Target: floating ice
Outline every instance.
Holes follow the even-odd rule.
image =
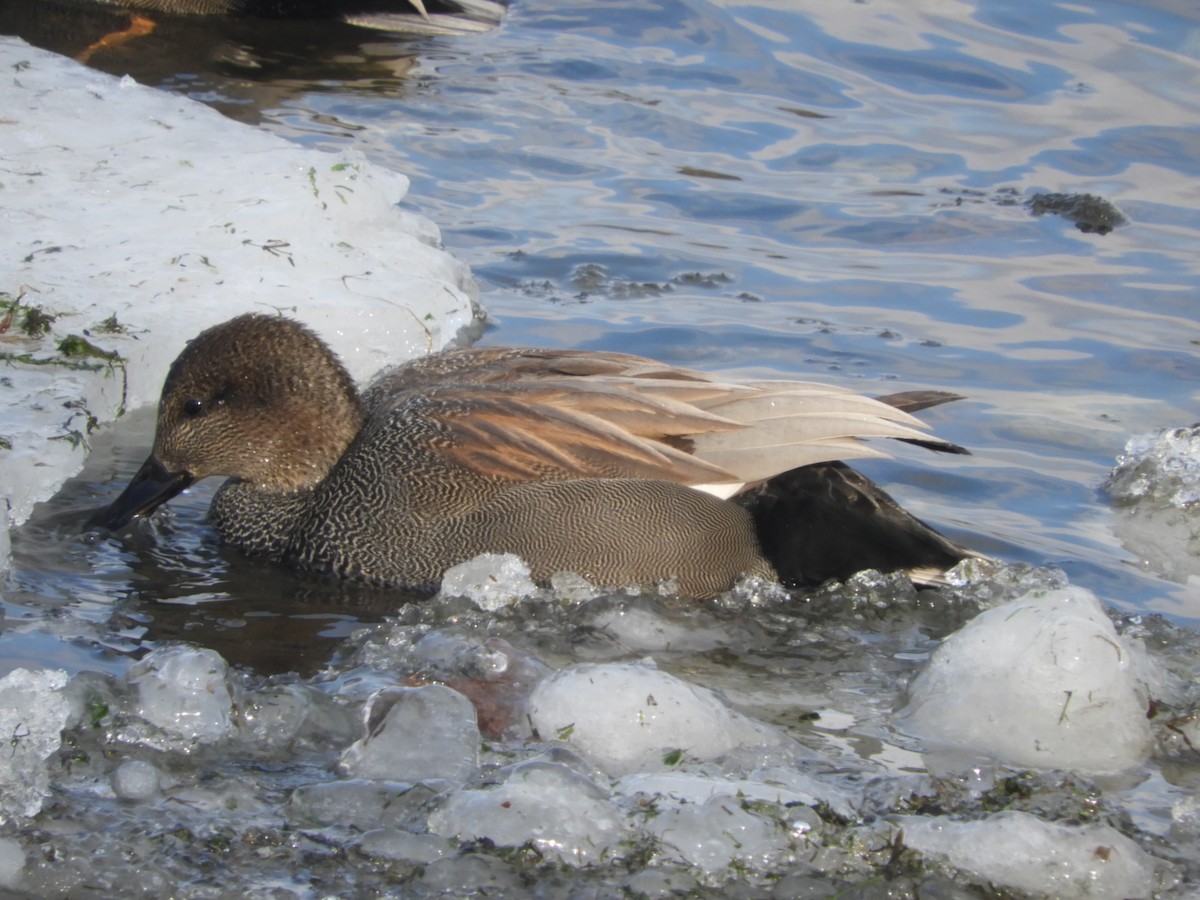
[[[364,833],[357,844],[359,852],[370,857],[421,864],[427,864],[449,854],[451,850],[450,844],[446,839],[434,834],[415,834],[394,828],[377,828]]]
[[[142,760],[130,760],[121,764],[112,774],[110,781],[115,795],[122,799],[140,801],[151,799],[158,794],[161,786],[161,774],[153,764]]]
[[[1147,716],[1148,699],[1139,675],[1142,668],[1133,649],[1120,638],[1093,594],[1081,587],[1068,588],[1039,592],[986,611],[948,638],[937,650],[909,687],[909,703],[897,718],[904,729],[931,742],[1023,766],[1046,769],[1063,768],[1095,773],[1111,773],[1134,766],[1145,760],[1153,744]]]
[[[1181,582],[1200,575],[1200,424],[1188,427],[1168,428],[1130,438],[1103,486],[1118,510],[1114,530],[1126,548],[1143,560],[1148,567],[1162,576]]]
[[[15,890],[20,886],[22,870],[25,866],[26,858],[25,853],[19,842],[10,838],[0,838],[0,889]]]
[[[903,829],[903,843],[927,855],[945,858],[950,864],[995,885],[1068,900],[1087,898],[1098,900],[1152,897],[1158,883],[1155,861],[1131,840],[1106,824],[1072,826],[1049,823],[1027,813],[1008,811],[978,821],[962,822],[942,818],[902,817],[894,821]]]
[[[575,665],[549,676],[536,687],[529,701],[530,722],[543,740],[565,740],[597,765],[614,775],[669,768],[685,760],[712,760],[744,745],[780,745],[784,740],[780,733],[729,708],[715,693],[658,670],[651,661],[636,663]]]
[[[773,768],[756,772],[752,778],[722,778],[687,772],[638,773],[621,778],[614,789],[618,794],[628,796],[638,795],[660,796],[695,804],[705,803],[715,798],[729,797],[784,806],[825,804],[840,816],[849,819],[856,815],[852,801],[846,793],[831,785],[822,783],[799,772]]]
[[[5,748],[0,754],[0,823],[14,816],[34,816],[40,811],[49,787],[49,777],[45,760],[60,747],[62,730],[69,716],[70,704],[60,691],[67,682],[67,674],[60,670],[29,671],[19,667],[0,679],[0,738]]]
[[[431,222],[395,207],[409,187],[406,177],[370,164],[356,151],[328,154],[299,147],[265,131],[237,123],[194,101],[105,75],[8,37],[0,37],[0,69],[9,74],[4,87],[4,127],[0,129],[6,239],[0,251],[0,291],[44,312],[46,329],[23,333],[23,313],[18,311],[6,337],[13,358],[0,407],[9,449],[0,456],[0,529],[24,521],[35,501],[49,496],[82,464],[90,428],[156,399],[167,368],[187,340],[204,328],[245,311],[287,310],[326,337],[357,379],[404,359],[442,348],[476,322],[475,287],[467,268],[440,248],[438,230]],[[7,565],[6,541],[0,539],[0,567]]]
[[[176,645],[161,648],[153,651],[129,669],[126,680],[137,690],[137,715],[166,733],[169,737],[200,743],[212,743],[226,736],[231,723],[232,701],[226,681],[227,667],[223,657],[210,649]]]
[[[536,593],[538,588],[531,579],[529,566],[518,556],[511,554],[498,554],[484,553],[449,569],[444,573],[440,589],[443,596],[467,598],[480,608],[489,611],[495,611]]]
[[[535,760],[514,767],[501,784],[479,790],[463,790],[451,794],[444,805],[429,817],[429,828],[437,834],[468,839],[488,839],[498,846],[517,847],[532,844],[545,856],[573,865],[584,865],[601,860],[615,849],[628,834],[626,819],[604,792],[587,778],[564,765]]]
[[[722,874],[732,866],[761,871],[780,861],[793,846],[793,833],[783,823],[753,811],[749,803],[731,795],[718,795],[702,803],[660,801],[655,808],[657,814],[648,819],[644,828],[659,842],[659,855],[667,861],[696,867],[708,875]]]
[[[428,807],[444,785],[421,784],[415,786],[407,783],[359,779],[313,783],[296,788],[289,799],[287,811],[290,818],[301,825],[336,825],[361,831],[382,828],[408,830],[423,828]]]
[[[322,746],[346,746],[358,733],[358,723],[350,711],[324,692],[304,684],[284,684],[245,694],[239,702],[239,737],[261,750],[281,750],[299,745]]]
[[[820,818],[811,808],[822,796],[830,794],[840,815],[854,815],[850,804],[836,789],[807,782],[815,791],[795,789],[779,783],[752,779],[727,779],[692,773],[672,772],[624,776],[616,786],[617,794],[638,798],[643,807],[654,810],[646,820],[645,829],[659,842],[663,859],[700,868],[708,875],[718,874],[732,865],[762,869],[780,860],[809,831],[820,824]]]
[[[342,754],[340,768],[350,777],[400,780],[412,782],[434,779],[463,782],[477,770],[481,739],[474,708],[464,695],[445,686],[436,684],[415,688],[389,688],[372,695],[364,710],[365,734]]]
[[[1188,427],[1166,428],[1132,437],[1127,441],[1124,453],[1117,458],[1117,464],[1106,479],[1104,487],[1113,499],[1123,504],[1149,500],[1157,504],[1183,509],[1200,505],[1200,424]]]
[[[593,620],[596,626],[604,629],[620,642],[622,646],[632,651],[642,652],[658,650],[690,651],[703,651],[720,647],[727,648],[735,641],[745,636],[737,633],[734,627],[727,623],[720,623],[698,611],[681,612],[675,617],[669,618],[660,610],[638,605],[605,608]]]
[[[442,897],[522,897],[530,894],[530,886],[523,879],[521,873],[501,860],[490,856],[473,854],[466,856],[455,856],[436,860],[425,867],[423,874],[414,884],[413,896]]]
[[[426,678],[444,683],[466,696],[475,708],[480,733],[494,739],[509,736],[529,737],[526,710],[528,696],[539,681],[551,670],[530,652],[519,650],[503,638],[490,638],[482,644],[438,630],[425,633],[413,646],[413,655],[419,670]]]

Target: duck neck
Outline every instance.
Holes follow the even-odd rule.
[[[217,492],[209,508],[208,519],[220,535],[223,542],[236,548],[249,555],[263,557],[276,561],[282,559],[297,521],[305,510],[311,494],[310,490],[305,489],[282,492],[271,492],[237,479],[228,479]]]
[[[257,489],[270,494],[305,491],[310,490],[323,481],[346,452],[364,425],[365,417],[360,396],[348,376],[334,388],[313,393],[299,392],[280,402],[282,413],[271,428],[264,431],[261,460],[258,466],[248,468],[245,479]],[[285,423],[282,429],[277,426],[280,421]]]

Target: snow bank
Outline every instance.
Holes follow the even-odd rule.
[[[0,37],[0,223],[0,352],[5,362],[0,454],[0,503],[8,512],[0,530],[0,568],[8,558],[7,527],[24,521],[34,503],[49,496],[82,465],[90,429],[135,407],[156,401],[166,369],[188,339],[204,328],[245,311],[279,311],[307,322],[329,341],[359,379],[391,363],[442,348],[476,323],[475,287],[466,267],[439,248],[439,232],[432,223],[395,207],[409,187],[405,176],[371,165],[354,151],[335,155],[300,148],[269,134],[228,120],[201,104],[93,71],[12,38]]]

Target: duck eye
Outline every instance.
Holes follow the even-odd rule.
[[[201,400],[193,398],[185,402],[182,408],[184,414],[191,418],[199,416],[203,411],[204,405]]]

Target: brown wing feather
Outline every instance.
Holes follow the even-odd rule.
[[[518,392],[503,391],[474,394],[452,390],[439,390],[424,414],[437,418],[451,439],[437,448],[438,452],[486,476],[521,481],[594,477],[656,478],[685,484],[737,480],[728,472],[654,438],[639,436],[600,416],[556,406]]]
[[[857,436],[890,437],[944,447],[921,433],[926,426],[903,411],[929,399],[912,394],[873,400],[843,388],[797,382],[721,383],[702,373],[627,354],[588,351],[475,348],[436,354],[395,369],[378,379],[365,395],[368,406],[401,402],[405,396],[421,396],[421,415],[437,419],[446,440],[432,449],[485,476],[520,481],[593,477],[654,478],[689,484],[732,484],[763,479],[795,466],[824,461],[885,454],[860,442]]]

